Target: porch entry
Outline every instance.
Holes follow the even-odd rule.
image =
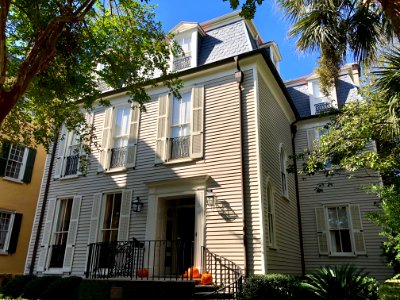
[[[160,199],[160,221],[158,231],[160,235],[160,240],[165,240],[165,250],[164,261],[159,262],[164,265],[160,266],[166,274],[182,274],[189,268],[193,266],[194,260],[195,223],[195,200],[194,196],[178,197]]]

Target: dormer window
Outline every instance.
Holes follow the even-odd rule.
[[[180,70],[186,69],[191,67],[192,57],[192,40],[191,35],[192,34],[188,33],[179,37],[175,40],[180,46],[181,47],[183,52],[180,56],[176,57],[174,57],[173,64],[173,69],[177,71]]]
[[[310,109],[312,115],[324,113],[329,112],[333,108],[337,108],[336,91],[334,86],[328,96],[324,95],[320,88],[320,85],[318,79],[308,81],[308,87],[310,99]]]

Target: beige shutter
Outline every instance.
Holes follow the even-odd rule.
[[[363,231],[361,215],[359,205],[350,205],[350,209],[352,228],[354,240],[355,253],[358,254],[366,254],[366,249]]]
[[[156,142],[155,163],[158,164],[165,162],[167,159],[167,146],[168,130],[170,125],[169,122],[169,118],[170,98],[168,94],[161,96],[158,99],[159,104],[158,119],[157,139]]]
[[[131,119],[129,133],[128,145],[127,156],[127,161],[126,166],[127,168],[131,168],[135,167],[136,161],[137,146],[139,130],[140,110],[141,109],[137,106],[133,106],[132,108],[131,115]]]
[[[55,212],[56,202],[56,198],[51,198],[53,199],[49,199],[48,203],[46,220],[44,226],[42,241],[39,258],[38,261],[37,271],[42,272],[44,271],[46,267],[46,263],[48,252],[50,245],[53,222]]]
[[[71,271],[76,240],[76,236],[77,234],[79,217],[81,204],[82,196],[74,196],[73,201],[71,214],[69,227],[64,258],[63,267],[64,271],[69,272]]]
[[[318,137],[318,133],[316,128],[309,128],[311,129],[307,129],[307,136],[308,146],[308,150],[311,151],[314,149],[314,142]]]
[[[100,152],[100,161],[98,169],[99,173],[100,172],[107,170],[109,167],[109,154],[111,150],[110,147],[110,142],[112,131],[112,120],[114,108],[109,108],[105,110],[104,117],[104,123],[102,137],[102,148]]]
[[[129,224],[130,222],[131,204],[133,192],[132,190],[127,190],[122,192],[122,200],[121,205],[119,222],[118,235],[118,241],[127,241],[129,237]]]
[[[65,153],[67,144],[68,136],[68,131],[64,124],[62,126],[58,142],[57,153],[54,172],[54,179],[58,179],[58,178],[62,177],[62,171],[65,157]]]
[[[317,229],[317,237],[319,250],[319,254],[324,255],[330,254],[329,253],[328,242],[327,229],[325,217],[325,209],[322,207],[318,207],[320,208],[315,208],[316,221]]]
[[[204,86],[199,87],[192,88],[192,122],[191,131],[190,156],[193,158],[203,158],[203,141],[204,137],[203,133],[204,123]]]
[[[98,194],[94,194],[92,208],[90,223],[90,228],[89,235],[88,244],[95,243],[97,242],[98,230],[100,214],[101,209],[102,205],[102,193],[96,193]]]

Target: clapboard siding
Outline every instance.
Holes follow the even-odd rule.
[[[265,268],[268,273],[274,273],[301,274],[299,235],[297,214],[294,175],[289,173],[288,182],[289,199],[283,198],[281,190],[280,155],[280,144],[288,156],[292,155],[290,123],[277,101],[271,92],[270,87],[260,74],[258,75],[259,105],[259,112],[261,151],[261,162],[262,176],[261,180],[262,194],[261,200],[262,204],[260,210],[263,210],[263,224],[259,224],[263,227],[265,254]],[[268,178],[272,184],[274,193],[276,248],[271,248],[267,246],[268,237],[267,216],[267,200],[266,191]]]
[[[380,229],[369,221],[366,217],[367,213],[375,210],[374,202],[379,201],[374,195],[366,194],[361,187],[378,182],[377,177],[373,178],[365,178],[366,171],[359,171],[353,175],[350,180],[346,174],[332,177],[330,181],[333,185],[324,187],[323,193],[316,193],[314,189],[318,183],[327,181],[326,177],[322,175],[308,176],[299,176],[299,190],[301,202],[301,208],[304,246],[306,271],[312,271],[323,265],[329,265],[350,263],[364,269],[373,276],[380,280],[390,277],[392,273],[390,269],[386,267],[382,253],[381,245],[383,240],[379,236]],[[320,255],[318,251],[318,243],[316,237],[316,229],[315,208],[329,203],[330,204],[339,203],[358,204],[360,208],[367,254],[354,257],[330,257],[326,255]],[[302,153],[307,147],[307,129],[302,127],[300,121],[296,137],[296,153]],[[298,168],[302,165],[303,161],[298,161]],[[369,171],[370,175],[377,175],[375,172]],[[307,124],[310,128],[313,124]]]
[[[154,96],[150,102],[146,104],[146,111],[141,114],[136,167],[123,172],[105,174],[98,172],[98,163],[100,155],[99,147],[93,147],[90,156],[90,165],[86,176],[68,179],[52,180],[49,192],[49,198],[55,198],[61,196],[72,196],[77,194],[82,196],[82,201],[72,271],[73,275],[83,276],[86,266],[86,262],[93,194],[116,190],[133,189],[133,198],[140,196],[144,203],[144,207],[141,213],[131,212],[129,238],[145,239],[148,202],[148,190],[145,183],[173,179],[188,178],[200,175],[209,175],[213,183],[213,190],[217,195],[219,201],[226,201],[234,212],[236,216],[235,220],[225,221],[215,208],[206,208],[206,216],[205,229],[206,245],[210,250],[228,258],[244,267],[242,203],[241,144],[240,133],[239,90],[232,71],[231,75],[222,77],[211,81],[200,80],[196,83],[205,85],[204,158],[184,163],[175,164],[155,165],[155,155],[154,151],[156,142],[158,109],[158,95]],[[95,130],[93,144],[101,145],[105,108],[97,108],[94,114],[93,123]],[[248,71],[246,75],[246,80],[244,86],[245,101],[254,97],[252,71]],[[37,215],[39,214],[43,196],[42,192],[39,201]],[[31,242],[29,255],[32,255],[33,242]],[[128,96],[118,96],[116,100],[123,98],[127,100]],[[248,130],[254,131],[254,121]],[[256,186],[257,182],[252,180],[251,185]],[[38,216],[34,225],[37,229]],[[253,108],[248,114],[255,113]],[[254,193],[249,191],[248,197]],[[255,147],[251,146],[250,151]]]

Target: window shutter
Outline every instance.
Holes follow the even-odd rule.
[[[60,136],[59,138],[57,150],[57,154],[54,172],[54,179],[59,179],[62,175],[62,171],[65,157],[65,153],[67,144],[68,134],[67,128],[63,125],[60,132]]]
[[[56,203],[56,199],[49,199],[48,203],[48,207],[45,225],[44,226],[43,235],[40,254],[39,257],[37,269],[39,272],[43,272],[45,269],[47,256],[50,243],[51,239],[51,235]]]
[[[352,224],[352,229],[354,238],[355,250],[356,254],[366,254],[366,249],[363,231],[361,215],[359,205],[350,205],[351,220]]]
[[[308,150],[311,151],[314,149],[314,142],[318,136],[316,135],[318,134],[316,128],[309,128],[311,129],[307,129],[307,134],[308,146]]]
[[[193,158],[203,158],[203,141],[204,135],[203,137],[204,117],[204,86],[199,87],[192,88],[192,113],[191,142],[190,146],[191,151],[190,156]]]
[[[75,246],[79,217],[81,204],[82,196],[74,196],[73,201],[72,208],[68,233],[65,252],[63,265],[64,271],[69,272],[71,271]]]
[[[126,166],[127,168],[131,168],[135,167],[136,160],[137,146],[139,130],[140,110],[141,109],[137,106],[133,106],[132,108],[131,115],[131,121],[130,126],[128,143],[127,158],[127,162]]]
[[[89,235],[88,244],[95,243],[97,242],[98,230],[99,221],[101,208],[102,204],[102,196],[104,196],[100,193],[96,194],[94,194],[93,201],[91,216],[90,223],[90,230]]]
[[[158,121],[157,138],[156,142],[155,163],[158,164],[163,163],[167,158],[166,152],[167,146],[167,135],[169,124],[169,116],[170,98],[168,94],[161,96],[158,99],[159,104]]]
[[[129,237],[129,224],[130,222],[131,204],[133,192],[132,190],[125,190],[127,191],[123,191],[122,196],[121,208],[120,213],[119,223],[118,234],[118,241],[127,241]]]
[[[0,153],[0,175],[2,178],[5,174],[5,171],[9,154],[10,149],[11,145],[9,142],[4,142],[1,144]]]
[[[25,167],[24,175],[22,181],[26,183],[30,183],[31,181],[33,171],[34,163],[36,155],[36,150],[34,149],[27,148],[28,152],[28,154]]]
[[[113,108],[109,108],[105,110],[104,117],[104,123],[102,137],[102,148],[100,152],[100,162],[98,168],[98,172],[102,172],[108,169],[109,165],[109,155],[110,151],[109,146],[111,137],[112,129],[112,124]]]
[[[15,213],[13,222],[12,227],[11,235],[7,252],[10,254],[15,253],[16,251],[17,243],[21,225],[22,218],[22,214],[18,213]]]
[[[317,229],[317,236],[318,242],[319,252],[321,255],[325,255],[329,254],[328,243],[327,230],[326,226],[325,213],[325,209],[321,207],[319,208],[315,208],[316,221]]]

